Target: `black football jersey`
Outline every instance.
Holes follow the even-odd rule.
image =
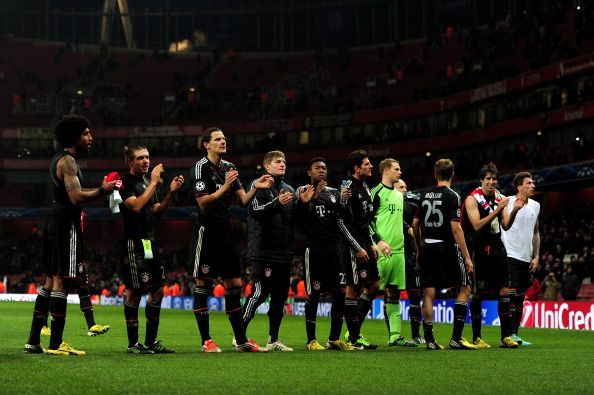
[[[221,160],[219,167],[211,162],[206,157],[202,157],[190,170],[194,193],[195,197],[211,194],[215,192],[224,185],[226,173],[236,168],[231,162]],[[238,178],[226,194],[211,204],[205,210],[201,210],[198,206],[198,218],[197,223],[203,225],[211,225],[215,226],[228,227],[230,223],[230,206],[236,191],[243,188]]]
[[[120,203],[120,211],[122,215],[124,223],[124,231],[126,239],[154,239],[153,212],[153,205],[159,202],[155,192],[139,213],[135,213],[127,208],[124,203]],[[127,173],[122,176],[123,188],[119,191],[124,202],[131,197],[137,197],[143,194],[150,181],[143,177],[138,177],[130,173]]]
[[[423,238],[446,241],[451,242],[455,242],[452,231],[450,221],[460,221],[460,214],[461,200],[459,195],[449,187],[443,186],[434,186],[422,194],[420,200],[418,210],[415,216],[420,220],[423,228]]]

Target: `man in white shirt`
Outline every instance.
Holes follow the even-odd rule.
[[[518,337],[518,331],[523,312],[523,306],[524,294],[531,284],[530,275],[538,269],[539,263],[540,238],[538,224],[538,218],[540,210],[540,204],[531,198],[534,194],[535,184],[530,173],[526,172],[520,172],[513,178],[513,185],[516,192],[516,196],[510,196],[507,208],[510,212],[510,221],[514,224],[506,231],[502,231],[502,237],[507,253],[508,269],[510,276],[510,308],[512,315],[512,339],[521,345],[530,345],[532,344]],[[519,211],[512,212],[516,200],[521,200],[525,203]]]

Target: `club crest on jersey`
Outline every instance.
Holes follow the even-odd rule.
[[[196,190],[202,192],[200,191],[204,191],[206,187],[205,183],[202,181],[198,181],[195,186]]]
[[[365,279],[366,278],[368,274],[366,270],[363,270],[359,272],[359,276],[363,279]]]
[[[142,283],[148,283],[150,278],[149,274],[145,272],[142,272],[140,278]]]
[[[319,282],[317,281],[313,283],[313,289],[317,291],[320,290],[321,286]]]
[[[272,271],[272,269],[270,268],[266,268],[264,273],[265,277],[271,277]]]
[[[485,289],[486,285],[487,284],[483,281],[477,281],[477,289]]]
[[[203,267],[202,265],[201,271],[204,275],[205,274],[209,273],[210,268],[209,265],[204,265]]]

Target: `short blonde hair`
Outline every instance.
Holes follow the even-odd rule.
[[[389,169],[394,165],[392,164],[397,164],[400,162],[395,159],[391,158],[386,158],[381,161],[379,165],[379,171],[382,175],[385,170]]]

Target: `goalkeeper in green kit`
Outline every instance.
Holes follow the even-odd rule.
[[[388,158],[380,162],[379,169],[382,178],[380,183],[370,191],[374,213],[370,226],[373,239],[380,254],[378,261],[378,268],[380,276],[380,289],[385,290],[384,303],[384,313],[389,332],[389,346],[406,347],[416,347],[417,344],[404,338],[401,334],[400,290],[406,289],[403,222],[403,206],[404,198],[401,192],[394,188],[394,183],[398,181],[401,175],[400,163],[394,159]]]

